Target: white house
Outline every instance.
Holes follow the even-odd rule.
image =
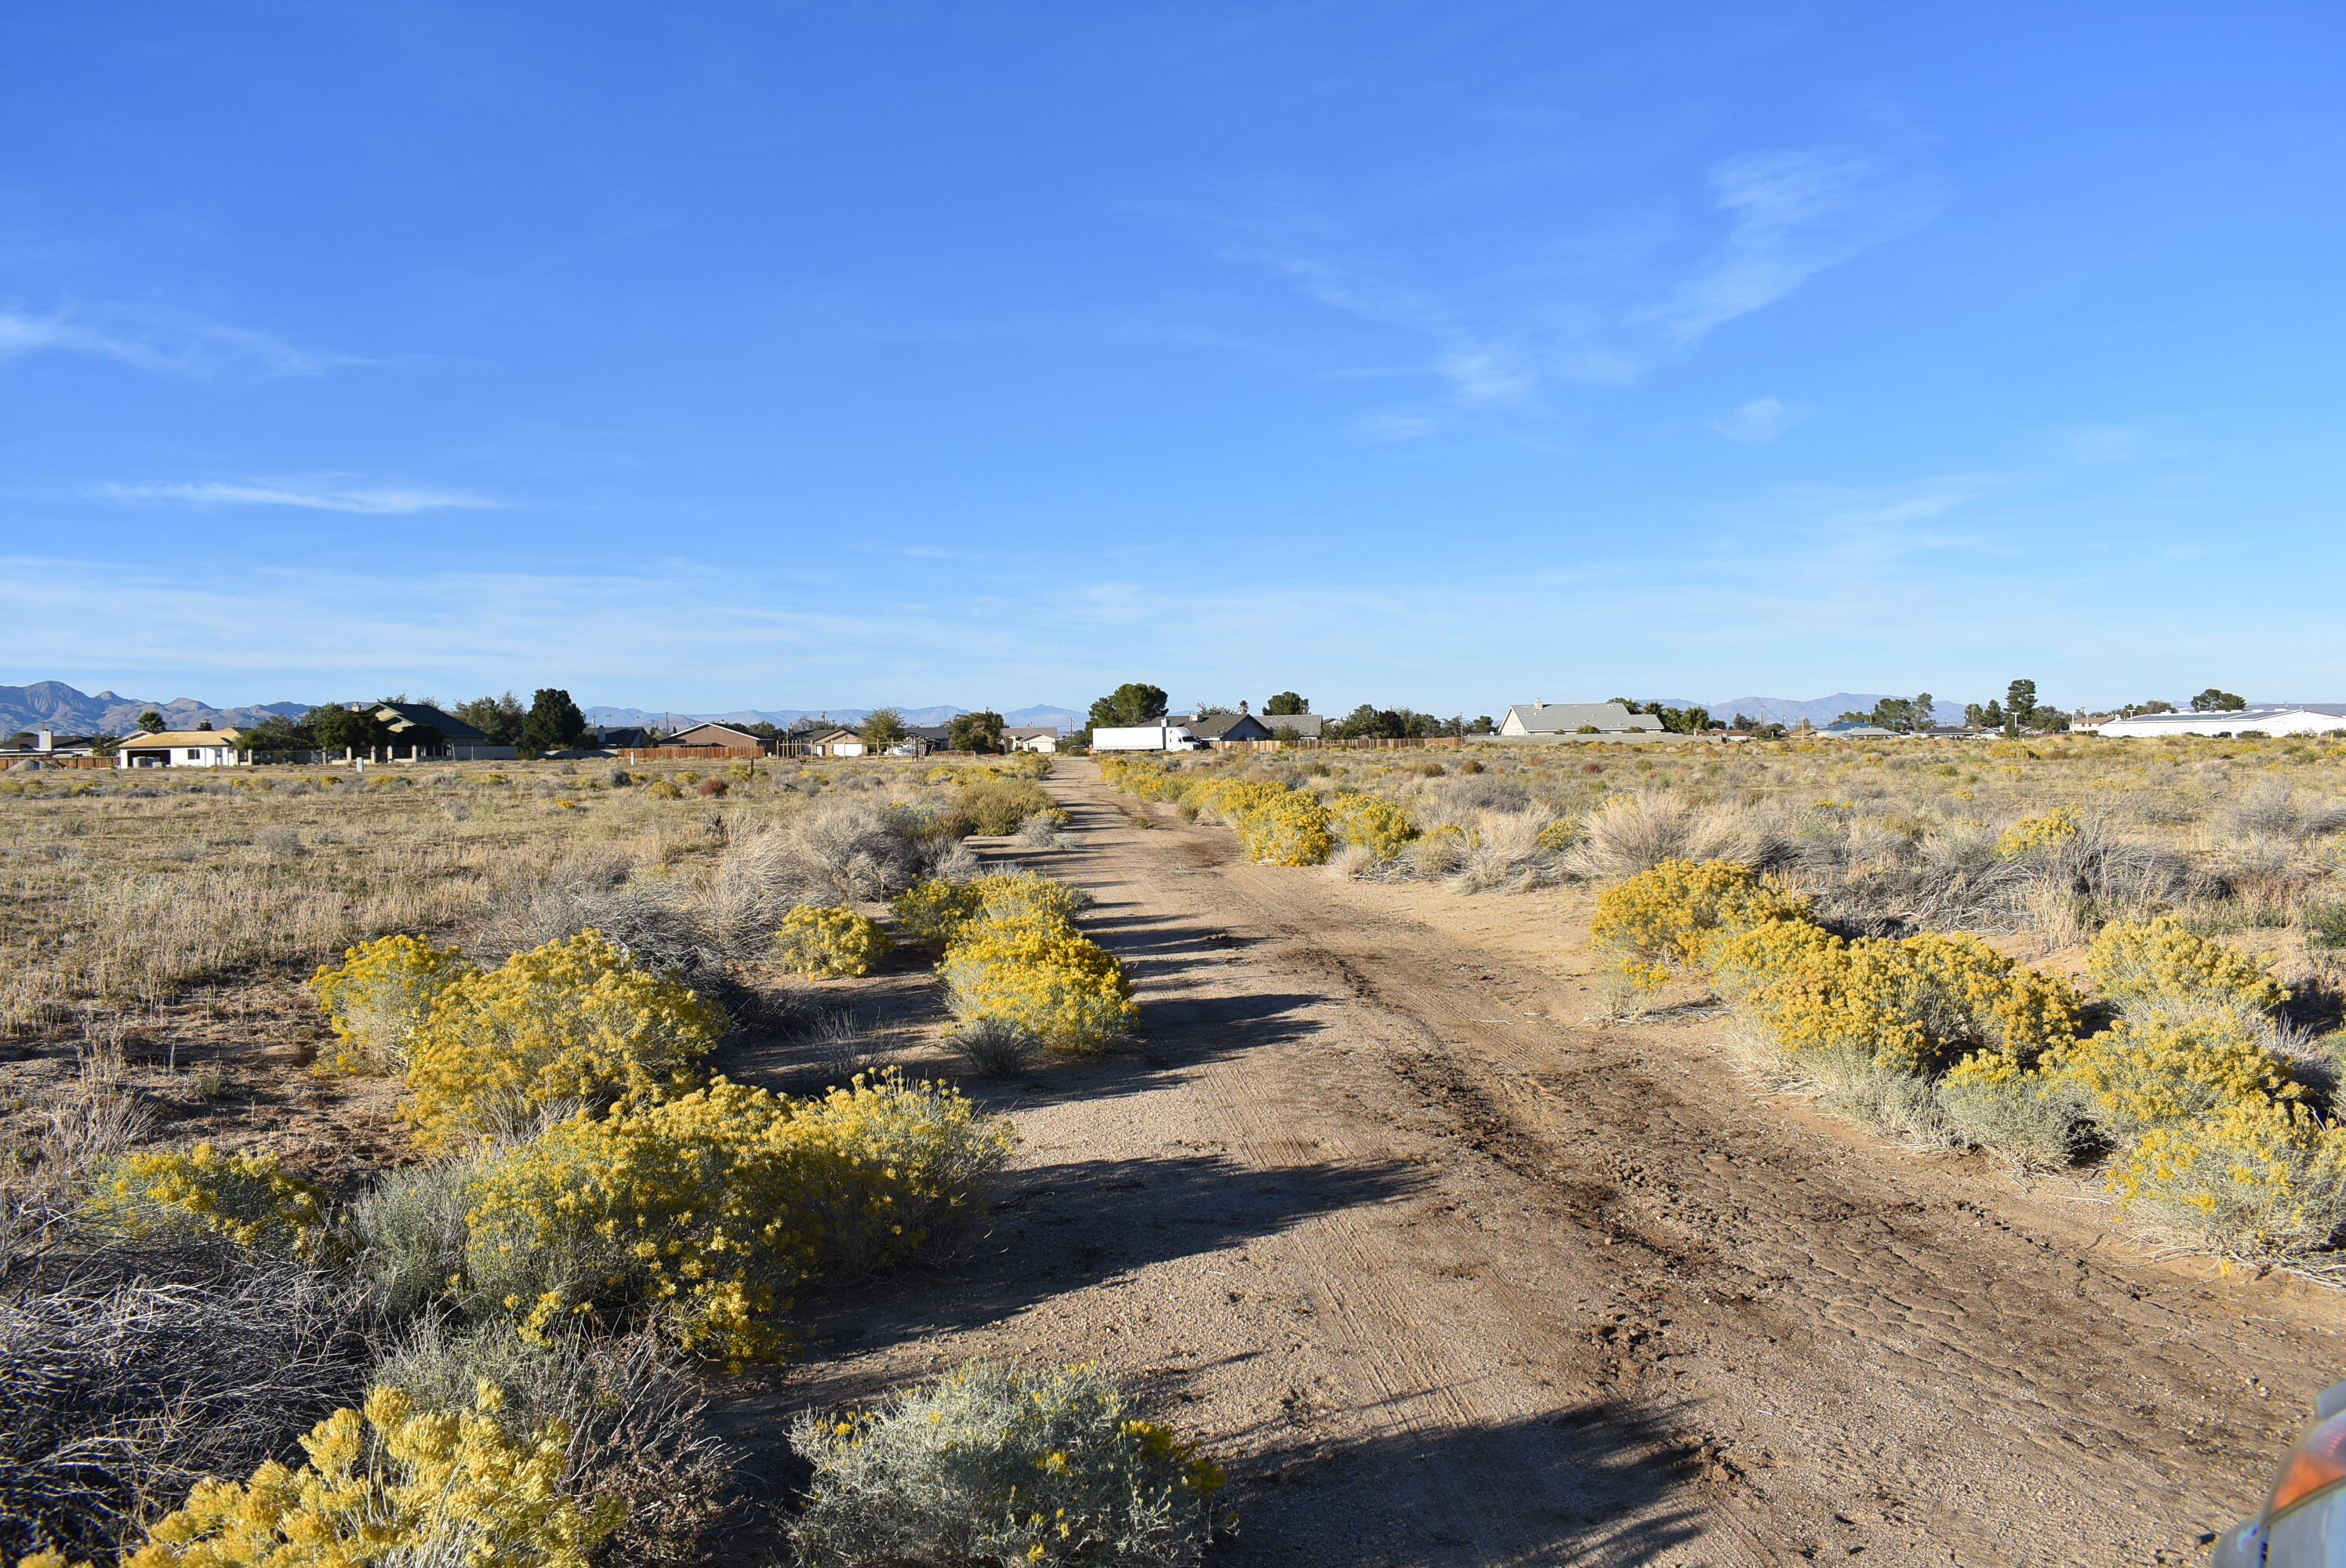
[[[212,767],[238,765],[241,733],[234,728],[217,730],[171,731],[136,734],[122,740],[117,754],[117,768],[186,766]]]
[[[1053,753],[1056,751],[1059,740],[1058,730],[1046,727],[1007,727],[1002,732],[1002,738],[1009,750]]]
[[[1572,736],[1588,726],[1597,734],[1661,733],[1665,728],[1658,716],[1630,713],[1622,704],[1610,702],[1553,704],[1535,702],[1510,706],[1497,733],[1503,736]]]
[[[2147,714],[2106,720],[2096,726],[2076,728],[2077,733],[2093,733],[2114,738],[2147,738],[2175,735],[2237,737],[2249,732],[2273,737],[2327,734],[2346,731],[2346,704],[2265,704],[2228,711]]]

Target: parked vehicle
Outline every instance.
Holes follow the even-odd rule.
[[[2211,1568],[2346,1568],[2346,1380],[2326,1389],[2316,1400],[2314,1422],[2282,1463],[2264,1510],[2219,1538],[2211,1553]]]
[[[1208,749],[1208,745],[1184,726],[1161,722],[1154,725],[1096,728],[1092,732],[1091,747],[1094,751],[1181,751]]]

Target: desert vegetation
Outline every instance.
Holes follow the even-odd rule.
[[[1634,1019],[1658,1007],[1725,1007],[1728,1048],[1759,1072],[1920,1147],[1981,1147],[2032,1168],[2090,1176],[2150,1235],[2177,1245],[2322,1273],[2346,1224],[2346,1132],[2338,1125],[2340,955],[2346,951],[2346,802],[2332,792],[2346,748],[2339,739],[2055,739],[1476,747],[1437,752],[1285,751],[1199,759],[1106,759],[1110,781],[1191,820],[1230,826],[1249,859],[1371,881],[1435,881],[1465,893],[1587,888],[1606,1020]]]
[[[0,862],[9,873],[0,1186],[0,1562],[245,1564],[317,1560],[570,1564],[695,1561],[738,1508],[736,1461],[703,1414],[722,1380],[792,1357],[799,1299],[957,1247],[1015,1136],[945,1081],[853,1065],[807,1094],[729,1077],[729,1052],[769,1034],[821,1036],[825,988],[883,967],[900,943],[937,965],[958,1026],[939,1057],[997,1071],[1110,1044],[1135,1017],[1123,969],[1075,925],[1089,897],[1033,871],[982,874],[973,832],[1057,842],[1066,820],[1036,783],[1045,759],[987,767],[902,764],[636,770],[559,764],[0,781]],[[855,1413],[790,1553],[832,1563],[882,1515],[1008,1562],[1171,1563],[1194,1560],[1215,1472],[1095,1373],[1071,1370],[1034,1384],[1056,1401],[1030,1436],[1063,1457],[1047,1527],[1001,1523],[1013,1493]],[[221,1103],[259,1094],[365,1132],[343,1142],[204,1135]],[[1025,1373],[986,1367],[903,1397],[923,1409],[1015,1385]]]

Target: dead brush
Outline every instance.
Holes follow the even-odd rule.
[[[355,1402],[365,1384],[367,1327],[332,1279],[300,1268],[260,1264],[230,1250],[190,1247],[168,1252],[99,1253],[14,1260],[0,1280],[0,1555],[57,1550],[72,1559],[112,1559],[114,1551],[209,1475],[244,1476],[267,1459],[299,1461],[298,1439],[336,1408]]]

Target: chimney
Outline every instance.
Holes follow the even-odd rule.
[[[54,731],[44,729],[36,732],[34,750],[45,754],[52,752],[54,748]]]

